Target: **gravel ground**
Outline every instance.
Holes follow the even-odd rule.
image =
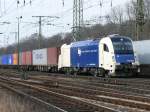
[[[50,112],[47,107],[45,107],[39,104],[36,104],[32,101],[30,99],[24,98],[18,95],[0,87],[0,112]]]

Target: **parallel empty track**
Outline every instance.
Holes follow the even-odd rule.
[[[22,80],[18,77],[20,77],[20,72],[12,71],[0,70],[1,77],[0,78],[0,85],[4,87],[5,86],[9,86],[5,88],[7,88],[10,86],[15,90],[19,91],[34,97],[51,105],[54,105],[60,109],[64,111],[68,111],[73,112],[71,111],[79,112],[77,111],[96,112],[102,111],[105,112],[116,112],[116,111],[120,112],[124,111],[131,112],[143,112],[150,111],[150,100],[146,95],[150,94],[149,90],[143,89],[139,87],[134,86],[134,84],[133,84],[127,80],[120,84],[119,80],[120,81],[125,79],[111,79],[97,78],[99,79],[93,78],[83,78],[80,76],[73,77],[73,76],[68,77],[66,76],[59,76],[59,74],[46,75],[39,72],[42,75],[31,75],[31,73],[28,77],[29,80]],[[137,82],[139,81],[141,80],[137,80]],[[149,86],[148,83],[147,86]],[[33,71],[32,74],[34,73]],[[37,73],[36,71],[35,74]]]

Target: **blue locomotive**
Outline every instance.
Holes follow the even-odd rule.
[[[89,72],[99,76],[99,75],[106,76],[106,77],[119,75],[123,73],[126,73],[126,75],[130,75],[134,73],[134,74],[140,72],[139,66],[138,57],[137,57],[133,47],[132,41],[131,39],[127,37],[114,34],[115,35],[110,35],[101,39],[88,40],[84,41],[74,42],[69,45],[64,44],[61,48],[61,53],[59,57],[58,68],[62,70],[70,73]]]

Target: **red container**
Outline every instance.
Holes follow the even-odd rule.
[[[55,65],[59,64],[58,63],[59,49],[57,48],[48,48],[47,51],[48,58],[47,56],[48,60],[47,58],[48,65],[53,65],[51,66]]]
[[[27,51],[26,54],[26,65],[32,65],[32,51]]]
[[[25,65],[26,65],[26,52],[22,52],[21,59],[21,60],[22,63],[20,64]]]

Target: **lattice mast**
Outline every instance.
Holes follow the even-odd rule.
[[[144,1],[142,0],[137,0],[137,4],[136,15],[136,34],[137,40],[139,40],[141,36],[141,34],[143,31],[143,27],[145,23],[144,18]]]
[[[83,0],[74,0],[73,7],[73,35],[74,41],[81,40],[82,36],[81,38],[81,34],[83,26]]]

